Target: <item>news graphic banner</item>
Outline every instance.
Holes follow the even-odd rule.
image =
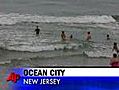
[[[19,68],[17,69],[12,69],[7,76],[6,81],[8,83],[9,89],[7,90],[119,90],[119,68]]]

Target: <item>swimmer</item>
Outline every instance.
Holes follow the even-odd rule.
[[[87,36],[86,39],[88,42],[91,38],[91,36],[90,32],[87,32]]]
[[[71,41],[73,39],[73,35],[71,34],[69,38],[70,38]]]
[[[61,34],[61,38],[64,42],[66,40],[66,36],[64,31],[63,30]]]
[[[118,54],[119,52],[119,50],[116,42],[115,41],[113,47],[112,51],[114,51],[115,50]]]
[[[37,36],[38,35],[39,35],[40,30],[37,25],[35,31]]]
[[[74,38],[73,37],[72,33],[70,36],[70,39]]]
[[[108,33],[107,36],[107,40],[110,40],[110,37]]]
[[[119,57],[118,59],[117,54],[114,53],[112,59],[111,57],[110,63],[111,67],[119,67]]]

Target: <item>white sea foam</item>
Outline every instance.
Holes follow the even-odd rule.
[[[102,57],[112,57],[112,53],[110,52],[98,51],[85,51],[84,54],[85,54],[89,57],[99,57],[97,58]]]
[[[105,45],[101,43],[97,43],[90,45],[94,48],[91,50],[84,51],[84,54],[88,56],[89,57],[109,57],[107,58],[112,57],[113,53],[115,53],[115,51],[112,51],[112,47],[109,45]]]
[[[37,46],[24,45],[18,46],[11,46],[5,47],[9,50],[22,51],[36,52],[45,51],[59,50],[69,50],[78,48],[78,45],[76,44],[68,44],[70,45],[62,44],[57,44],[55,45],[51,45]]]
[[[114,53],[118,54],[117,53],[116,51],[112,51],[112,48],[110,46],[102,45],[100,46],[95,47],[93,50],[88,51],[84,51],[84,55],[85,54],[89,57],[108,57],[108,58],[113,56],[113,52]]]
[[[0,61],[0,64],[8,64],[12,62],[9,60],[5,61]]]
[[[29,14],[23,15],[16,13],[12,13],[8,14],[1,14],[0,17],[0,24],[6,24],[10,25],[15,24],[21,22],[42,22],[51,23],[56,22],[71,23],[105,23],[116,22],[115,18],[114,20],[112,16],[105,16],[107,15],[98,16],[94,15],[90,16],[83,16],[69,17],[61,17],[49,16],[45,16],[31,15]]]
[[[56,39],[48,38],[46,39],[42,34],[39,39],[39,37],[32,37],[31,35],[23,33],[19,33],[22,31],[18,30],[19,31],[15,32],[17,30],[0,30],[0,47],[10,50],[21,51],[37,52],[44,51],[58,50],[62,50],[66,49],[64,50],[74,49],[78,48],[78,44],[76,43],[71,42],[63,43],[62,43],[60,39]]]
[[[119,25],[117,24],[109,23],[111,24],[96,24],[95,27],[98,27],[108,29],[119,29]]]

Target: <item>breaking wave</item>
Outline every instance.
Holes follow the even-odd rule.
[[[64,17],[48,16],[43,16],[33,15],[27,14],[23,15],[18,13],[12,13],[8,14],[0,13],[0,24],[3,25],[10,25],[22,22],[37,22],[52,23],[58,22],[65,23],[107,23],[116,22],[116,21],[112,16],[102,15],[101,16],[95,15],[89,16],[91,15],[84,16],[68,17]]]
[[[74,55],[83,55],[89,57],[100,58],[100,57],[104,58],[108,58],[112,57],[113,53],[114,53],[116,53],[115,51],[113,52],[112,51],[111,47],[101,45],[101,47],[95,44],[95,46],[89,46],[93,48],[92,50],[86,50],[89,48],[85,48],[85,45],[76,43],[72,43],[68,44],[60,44],[50,45],[34,46],[26,44],[27,45],[16,45],[18,44],[11,46],[10,45],[6,47],[1,46],[2,48],[12,51],[19,51],[26,52],[30,52],[34,53],[34,52],[49,51],[57,51],[62,50],[60,51],[65,50],[69,50],[67,51],[71,50],[73,53],[69,56]],[[75,53],[75,50],[80,50],[80,51]],[[84,48],[86,49],[83,49]]]
[[[104,58],[102,57],[107,58],[112,57],[112,53],[111,52],[107,52],[95,51],[85,51],[84,54],[85,54],[89,57],[90,57],[94,58],[93,57],[97,58],[101,57]]]
[[[111,58],[113,56],[113,52],[114,53],[118,54],[117,53],[116,51],[112,51],[112,47],[110,46],[105,45],[101,44],[98,44],[94,43],[96,44],[92,45],[93,46],[93,50],[88,51],[84,51],[84,54],[89,57],[93,57],[98,58],[102,57],[103,58]]]
[[[8,64],[12,62],[9,60],[5,61],[0,61],[1,66],[3,64]]]
[[[1,44],[0,48],[1,47],[5,49],[17,51],[21,51],[34,52],[46,51],[50,51],[61,50],[74,50],[79,49],[77,48],[81,46],[80,45],[73,43],[71,44],[63,44],[49,45],[39,45],[35,46],[34,44],[34,46],[26,44],[22,45],[24,44],[20,45],[16,44],[17,45],[13,44],[15,45],[9,45],[5,46]]]

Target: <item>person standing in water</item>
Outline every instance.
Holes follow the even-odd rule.
[[[70,38],[71,41],[73,39],[73,35],[71,33]]]
[[[108,33],[107,36],[107,40],[110,40],[110,37]]]
[[[64,42],[66,40],[66,36],[64,31],[62,31],[61,34],[61,38]]]
[[[119,57],[118,59],[117,54],[114,53],[112,59],[111,57],[110,63],[111,67],[119,67]]]
[[[37,36],[38,34],[39,36],[40,30],[37,25],[35,31]]]
[[[91,33],[89,32],[87,32],[87,35],[86,40],[89,41],[92,37],[91,38]]]

